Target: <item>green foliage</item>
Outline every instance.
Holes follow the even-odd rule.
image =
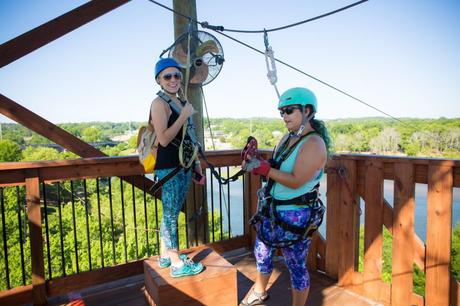
[[[61,159],[61,155],[60,154],[56,149],[44,147],[27,147],[22,153],[23,157],[22,161],[29,161],[50,160],[56,160]]]
[[[451,270],[455,279],[459,281],[460,281],[460,221],[459,224],[458,222],[453,230],[452,236],[451,257]]]
[[[85,128],[82,132],[82,139],[88,142],[93,142],[102,141],[102,134],[100,130],[96,127],[93,126]]]
[[[21,152],[20,146],[14,142],[10,140],[0,140],[0,162],[13,162],[18,161],[20,160]]]
[[[46,206],[42,201],[42,232],[45,240],[44,247],[45,273],[47,279],[77,273],[77,259],[79,272],[114,265],[148,257],[159,253],[159,228],[162,216],[162,202],[144,194],[141,190],[117,178],[101,178],[49,184],[41,185],[41,200],[46,195]],[[31,284],[31,268],[29,232],[25,217],[25,187],[6,187],[0,189],[3,199],[5,220],[1,220],[5,225],[7,241],[9,274],[11,288],[23,285],[22,268],[24,264],[24,284]],[[228,238],[230,234],[224,229],[221,235],[219,211],[215,211],[214,215],[208,215],[210,239],[216,241]],[[178,221],[179,245],[181,249],[189,247],[187,243],[185,214],[181,213]],[[4,252],[0,253],[0,271],[6,271]],[[0,277],[0,291],[7,288],[6,277]],[[0,244],[3,248],[3,228],[0,226]],[[23,264],[20,258],[24,258]]]

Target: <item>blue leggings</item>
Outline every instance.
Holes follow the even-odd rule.
[[[306,263],[308,253],[311,243],[311,239],[303,239],[287,247],[280,248],[290,273],[292,288],[299,290],[303,290],[310,287],[310,279]],[[256,261],[257,269],[260,273],[267,274],[271,273],[273,269],[273,263],[272,259],[275,248],[268,246],[257,237],[255,243],[254,252]],[[311,210],[307,208],[291,210],[278,211],[280,218],[284,221],[297,226],[305,226],[310,216]],[[294,234],[285,231],[278,226],[272,227],[268,218],[264,218],[257,231],[264,231],[264,237],[288,239],[296,238]]]
[[[160,238],[166,249],[178,249],[178,237],[177,233],[178,225],[178,218],[191,182],[192,174],[192,170],[185,173],[182,168],[178,173],[166,182],[162,187],[162,198],[163,214],[160,229]],[[160,180],[175,169],[172,168],[170,169],[161,169],[154,171]]]

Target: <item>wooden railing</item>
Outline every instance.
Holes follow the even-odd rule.
[[[458,281],[453,279],[450,270],[453,188],[460,187],[460,161],[359,155],[340,155],[333,158],[328,165],[328,191],[326,269],[328,275],[339,280],[338,284],[356,291],[362,295],[389,305],[460,305],[460,287]],[[414,231],[415,188],[416,183],[427,184],[427,212],[426,244],[419,238]],[[383,227],[387,228],[392,236],[392,276],[391,285],[382,281],[382,251]],[[360,199],[364,200],[364,267],[362,272],[358,272],[358,247],[360,227]],[[425,297],[413,293],[413,267],[414,263],[425,273]],[[393,206],[384,197],[384,180],[392,180],[394,187]]]
[[[454,187],[460,187],[460,161],[385,157],[357,155],[338,155],[329,161],[327,175],[327,215],[326,240],[319,234],[315,235],[308,258],[309,268],[323,271],[330,277],[337,280],[339,285],[354,290],[360,294],[389,305],[460,305],[460,284],[453,279],[449,270],[451,246],[452,192]],[[65,181],[118,176],[139,187],[139,182],[132,177],[142,178],[143,172],[135,157],[117,157],[113,158],[92,158],[72,160],[0,164],[0,187],[15,186],[25,186],[30,243],[31,283],[0,291],[0,304],[10,305],[27,303],[44,304],[48,297],[64,294],[98,284],[142,273],[142,257],[119,264],[53,278],[47,277],[44,254],[45,228],[42,214],[43,208],[39,184]],[[247,174],[244,178],[243,191],[245,229],[243,235],[212,242],[206,235],[202,243],[211,243],[215,249],[222,251],[251,246],[255,236],[247,224],[248,218],[255,212],[257,200],[256,191],[261,185],[260,177]],[[416,183],[428,184],[427,234],[425,243],[414,233],[414,192]],[[382,234],[384,226],[392,233],[392,284],[382,282]],[[240,162],[239,151],[216,151],[207,154],[209,161],[217,167],[238,166]],[[414,262],[426,275],[425,298],[414,293],[412,283]],[[364,267],[362,271],[358,270],[360,219],[360,197],[364,202]],[[393,206],[385,198],[383,192],[384,180],[394,180],[394,193]]]

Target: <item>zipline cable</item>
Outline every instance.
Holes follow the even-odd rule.
[[[406,123],[395,117],[387,113],[344,91],[301,70],[281,60],[273,58],[278,62],[318,82],[349,97],[350,98],[379,112],[405,125],[405,126],[409,126]],[[188,16],[166,6],[154,0],[147,0],[162,7],[178,15],[188,19],[204,27],[203,24],[205,24],[207,28],[236,42],[248,48],[265,56],[265,53],[254,47],[231,36],[222,32],[225,28],[218,26],[211,26],[206,22],[200,22],[190,16]],[[361,4],[365,0],[354,3],[356,5]],[[351,6],[343,8],[335,11],[340,11]],[[310,18],[315,20],[319,18]],[[277,30],[277,28],[271,30]]]
[[[232,32],[239,33],[244,33],[248,34],[248,33],[252,34],[257,33],[272,32],[282,30],[310,22],[329,16],[345,10],[361,4],[368,1],[369,0],[362,0],[352,4],[324,14],[308,19],[302,21],[287,25],[275,28],[265,30],[247,30],[229,29],[222,27],[222,31]],[[204,27],[208,27],[212,29],[217,26],[211,26],[206,23],[207,22],[203,22],[199,24],[203,26]],[[219,27],[218,25],[217,28]]]
[[[207,21],[201,22],[193,18],[168,7],[154,0],[147,0],[162,7],[176,14],[193,21],[194,22],[201,25],[204,28],[208,28],[212,30],[225,31],[230,32],[241,33],[252,34],[277,31],[300,25],[320,19],[340,12],[361,4],[368,1],[370,0],[361,0],[346,6],[324,14],[311,18],[294,23],[279,27],[265,30],[250,30],[228,29],[224,28],[226,27],[220,26],[210,25]]]

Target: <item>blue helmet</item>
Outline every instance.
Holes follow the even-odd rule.
[[[172,58],[162,58],[156,63],[155,68],[155,79],[159,74],[159,73],[165,69],[170,67],[174,67],[180,70],[182,67],[178,64],[176,60]]]

